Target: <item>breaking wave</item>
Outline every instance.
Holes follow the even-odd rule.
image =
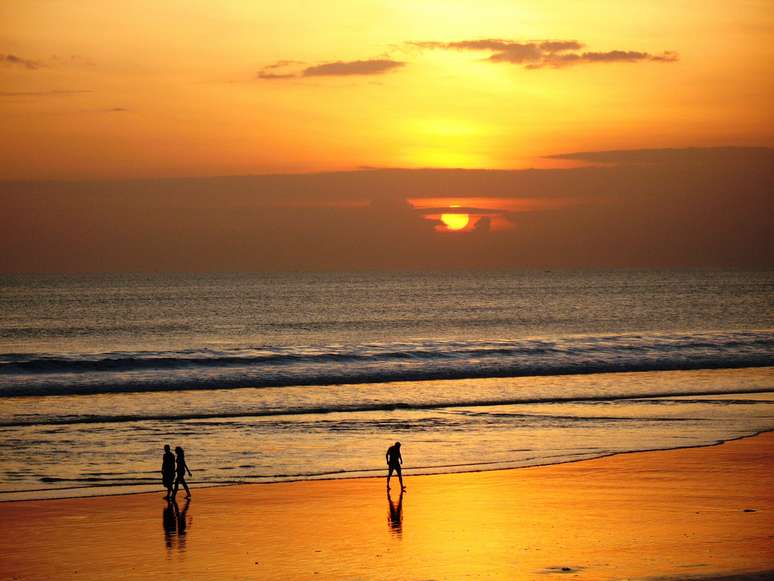
[[[85,394],[249,387],[274,387],[524,376],[759,367],[774,365],[774,330],[684,334],[627,334],[488,341],[416,341],[343,345],[281,347],[263,346],[222,349],[191,349],[176,351],[154,351],[52,354],[42,353],[13,353],[0,355],[0,397]]]

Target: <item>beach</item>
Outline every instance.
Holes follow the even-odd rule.
[[[195,489],[190,504],[180,497],[176,514],[158,493],[71,499],[0,502],[0,548],[3,579],[100,579],[127,578],[244,579],[254,578],[437,579],[481,578],[546,579],[554,576],[584,579],[766,578],[774,572],[773,528],[774,494],[774,434],[768,433],[715,446],[628,454],[558,465],[474,473],[417,476],[406,479],[407,491],[401,497],[396,480],[388,498],[383,477],[248,485]]]

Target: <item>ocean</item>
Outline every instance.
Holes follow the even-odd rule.
[[[4,275],[0,284],[0,500],[162,491],[159,474],[163,444],[184,447],[194,486],[383,475],[386,447],[401,440],[406,475],[497,469],[572,461],[625,452],[710,444],[774,429],[774,271],[706,270],[619,270],[391,273]]]

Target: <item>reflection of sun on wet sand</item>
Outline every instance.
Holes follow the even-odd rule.
[[[311,578],[429,578],[494,577],[520,579],[574,578],[593,579],[663,576],[680,579],[774,570],[771,536],[774,525],[774,433],[713,447],[626,455],[557,466],[470,474],[409,477],[410,492],[401,500],[396,490],[389,500],[385,527],[384,479],[307,482],[200,489],[190,506],[168,515],[158,494],[82,499],[0,503],[0,571],[3,577],[38,578],[148,578],[156,575],[177,578]],[[177,540],[182,540],[179,515],[185,524],[195,513],[197,524],[173,550],[166,550],[172,523]]]

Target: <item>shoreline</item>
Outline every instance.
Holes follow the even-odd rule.
[[[190,578],[357,578],[388,579],[486,577],[545,579],[547,575],[568,575],[583,579],[660,578],[668,579],[715,578],[734,575],[749,579],[774,572],[772,537],[774,519],[774,432],[697,447],[630,453],[538,467],[407,477],[408,492],[400,496],[396,482],[386,504],[383,478],[298,481],[267,486],[252,484],[194,489],[192,502],[170,507],[158,493],[6,502],[0,504],[0,553],[5,555],[0,574],[20,578],[93,578],[171,576]]]
[[[585,458],[564,460],[531,465],[485,469],[475,469],[449,472],[423,473],[403,473],[409,478],[433,476],[448,476],[496,472],[519,471],[527,469],[542,468],[587,462],[621,456],[706,448],[719,446],[732,442],[753,438],[774,432],[773,428],[744,435],[718,440],[705,444],[693,444],[675,447],[631,450],[616,452]],[[187,482],[192,490],[202,490],[275,485],[309,482],[337,482],[353,480],[384,479],[381,468],[380,475],[355,476],[338,478],[332,477],[287,479],[264,482],[238,482],[218,484],[206,484],[198,485],[192,482]],[[155,490],[130,491],[101,494],[88,494],[73,496],[55,496],[40,498],[21,498],[3,499],[2,495],[21,494],[28,492],[43,492],[47,489],[27,491],[0,492],[0,504],[19,502],[35,502],[82,499],[119,497],[156,494],[159,490],[163,491],[160,486],[150,485],[137,485],[141,486],[154,486]],[[63,488],[57,490],[89,490],[93,488],[120,488],[120,486],[104,485],[103,486]]]

